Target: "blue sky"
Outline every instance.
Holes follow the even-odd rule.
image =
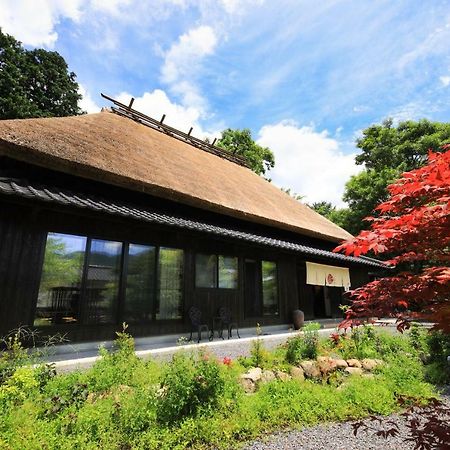
[[[362,168],[354,165],[355,139],[365,127],[391,116],[397,121],[424,117],[447,122],[450,113],[450,1],[431,0],[425,1],[342,0],[317,2],[297,0],[152,0],[5,0],[0,3],[0,26],[30,47],[43,47],[59,51],[77,75],[84,96],[83,107],[91,113],[108,104],[98,94],[103,92],[127,101],[132,96],[136,97],[135,107],[153,116],[167,115],[166,122],[186,130],[193,124],[196,137],[215,136],[226,127],[251,128],[255,139],[275,151],[277,167],[269,174],[274,183],[305,195],[307,201],[329,200],[340,205],[345,181]]]

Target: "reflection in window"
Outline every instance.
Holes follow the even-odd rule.
[[[180,319],[182,316],[182,302],[183,280],[183,250],[161,247],[159,250],[158,268],[157,302],[156,315],[156,319],[160,320],[167,319]]]
[[[68,323],[75,323],[79,321],[80,305],[80,292],[86,244],[86,238],[82,237],[55,233],[49,233],[47,238],[43,268],[38,297],[34,325],[39,326]]]
[[[218,274],[219,282],[218,287],[221,288],[236,289],[238,281],[238,257],[231,257],[223,256],[219,255],[218,260]]]
[[[142,245],[130,244],[128,252],[128,268],[126,282],[126,291],[123,320],[132,323],[152,320],[152,309],[154,304],[155,282],[155,259],[156,251],[155,247]]]
[[[217,255],[212,255],[196,254],[196,287],[209,288],[213,288],[217,287]]]
[[[275,262],[266,261],[262,261],[262,282],[263,304],[263,315],[278,315],[278,299],[277,276],[277,267]]]
[[[103,240],[92,239],[88,262],[88,266],[86,284],[86,322],[93,324],[101,324],[114,323],[119,289],[120,269],[122,247],[122,243]]]

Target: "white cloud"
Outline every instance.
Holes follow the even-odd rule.
[[[54,29],[55,25],[63,18],[67,18],[77,22],[80,18],[82,13],[81,6],[86,3],[86,0],[16,0],[14,1],[2,1],[0,4],[0,24],[4,32],[11,34],[26,45],[37,46],[43,46],[48,48],[52,48],[57,40],[58,36]]]
[[[92,7],[100,12],[104,12],[109,14],[115,16],[119,15],[123,9],[128,8],[133,0],[92,0]]]
[[[196,107],[203,110],[206,108],[206,103],[199,91],[192,77],[199,68],[203,59],[208,56],[213,54],[218,41],[215,31],[210,26],[202,25],[195,28],[191,29],[186,33],[182,34],[164,55],[164,61],[161,71],[161,80],[170,87],[171,91],[177,95],[182,99],[183,104]]]
[[[258,6],[264,3],[264,0],[249,0],[245,1],[241,0],[221,0],[219,2],[227,14],[233,15],[236,14],[243,14],[243,13],[247,6]]]
[[[200,110],[192,106],[185,106],[172,102],[164,91],[156,88],[153,92],[145,92],[141,97],[136,97],[133,104],[133,108],[158,120],[165,114],[166,116],[164,123],[187,133],[192,126],[193,128],[192,135],[201,139],[219,137],[220,132],[216,130],[206,130],[200,125],[199,121],[202,115]],[[133,96],[128,93],[124,92],[115,97],[119,101],[128,104]]]
[[[361,171],[361,167],[355,165],[354,160],[355,154],[345,154],[340,150],[338,141],[329,137],[327,131],[317,132],[312,125],[300,127],[295,123],[285,121],[272,125],[267,125],[261,128],[257,142],[261,145],[271,148],[275,155],[276,163],[270,174],[273,181],[278,186],[288,188],[295,192],[306,196],[304,201],[308,203],[325,200],[339,206],[344,206],[342,199],[345,182],[353,175]]]
[[[408,65],[419,59],[426,57],[433,54],[439,54],[447,49],[450,38],[450,16],[448,16],[442,20],[444,25],[435,29],[420,43],[412,50],[403,55],[398,62],[399,69],[403,69]]]
[[[442,76],[439,78],[444,87],[446,87],[450,85],[450,76]]]
[[[170,83],[176,82],[182,77],[188,74],[192,69],[192,65],[196,63],[206,56],[212,54],[217,43],[217,38],[214,31],[211,27],[203,25],[190,30],[186,33],[180,36],[177,42],[166,52],[164,64],[161,71],[162,76],[165,82]]]
[[[418,120],[427,117],[436,112],[441,108],[440,102],[436,101],[424,100],[420,99],[418,100],[414,100],[402,105],[400,105],[396,108],[390,111],[385,117],[392,117],[396,126],[400,122],[410,120]]]
[[[93,99],[90,94],[83,85],[79,84],[79,92],[82,96],[82,98],[79,102],[79,106],[82,110],[87,112],[88,113],[95,113],[100,111],[100,107],[97,105]]]

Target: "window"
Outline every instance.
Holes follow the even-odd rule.
[[[118,322],[141,323],[153,320],[182,319],[183,280],[183,250],[137,244],[125,244],[120,242],[56,233],[48,233],[41,279],[34,322],[35,326],[78,323],[87,324],[114,324]]]
[[[217,283],[217,259],[216,255],[211,255],[198,254],[196,257],[196,267],[195,271],[196,279],[196,287],[208,288],[212,288],[216,287]]]
[[[218,288],[236,289],[238,284],[238,258],[234,257],[218,256]]]
[[[93,239],[91,243],[89,255],[86,282],[86,322],[92,324],[110,324],[115,322],[115,316],[118,299],[121,264],[122,243],[110,241]]]
[[[128,262],[126,282],[126,288],[123,320],[129,323],[145,322],[152,319],[152,313],[154,305],[155,290],[156,282],[155,284],[156,275],[155,271],[156,265],[156,248],[152,246],[130,244],[128,250]]]
[[[262,291],[263,311],[263,315],[278,315],[278,294],[277,271],[277,267],[275,262],[267,261],[262,261]]]
[[[279,314],[278,303],[278,292],[277,269],[277,263],[270,261],[262,261],[246,259],[244,265],[245,269],[244,280],[244,297],[245,313],[246,317],[275,316]]]
[[[42,273],[35,316],[34,325],[39,326],[76,323],[80,321],[80,294],[87,238],[83,237],[54,233],[48,233]]]
[[[156,320],[171,319],[182,319],[183,268],[183,251],[179,249],[167,248],[162,247],[159,249],[158,268],[157,303],[156,314]]]
[[[219,255],[214,255],[196,254],[195,284],[197,288],[215,288],[236,289],[238,284],[238,259],[239,258]]]

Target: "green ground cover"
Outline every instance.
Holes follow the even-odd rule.
[[[227,449],[237,447],[243,442],[271,431],[287,427],[294,428],[326,421],[342,421],[376,414],[387,415],[399,409],[398,399],[407,397],[412,402],[424,402],[437,395],[431,382],[444,382],[443,357],[448,348],[448,337],[441,335],[430,336],[416,327],[407,337],[375,331],[369,327],[359,329],[350,336],[319,340],[316,332],[312,326],[304,335],[300,335],[273,352],[265,351],[261,341],[254,343],[252,357],[220,361],[205,351],[194,354],[186,350],[177,353],[171,362],[143,361],[135,356],[133,338],[124,332],[118,334],[115,351],[100,350],[101,357],[90,370],[57,375],[50,365],[27,366],[27,357],[18,341],[10,341],[9,350],[0,355],[0,449],[98,449],[205,449],[212,448]],[[314,354],[361,358],[376,357],[386,362],[376,369],[373,377],[344,376],[340,372],[319,381],[274,381],[264,384],[252,395],[245,394],[238,381],[239,375],[254,365],[288,371],[291,365]]]

